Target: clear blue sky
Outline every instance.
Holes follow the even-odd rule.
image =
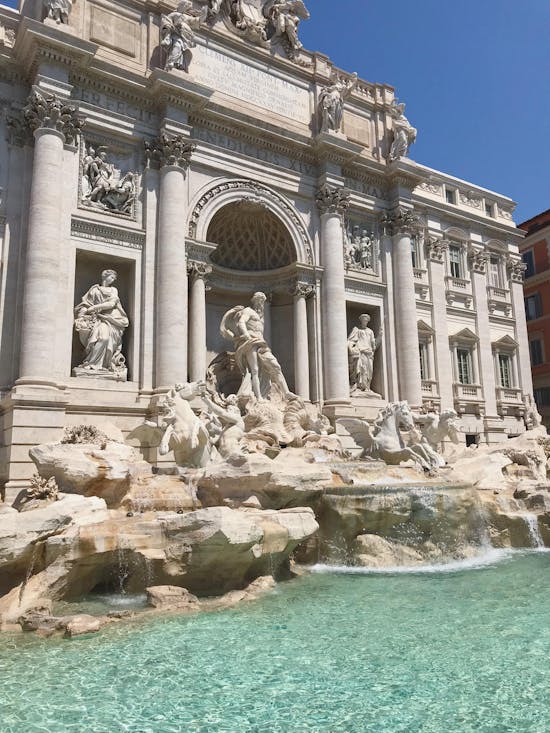
[[[301,27],[301,37],[306,48],[327,54],[340,68],[358,72],[363,79],[394,85],[398,97],[407,104],[406,114],[419,133],[417,142],[411,150],[411,157],[422,163],[512,197],[519,204],[515,216],[517,223],[550,207],[550,0],[305,0],[313,17]]]

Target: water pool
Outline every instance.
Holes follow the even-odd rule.
[[[201,615],[157,618],[143,623],[114,625],[96,636],[73,640],[41,639],[31,635],[0,635],[0,733],[319,733],[323,732],[376,733],[547,733],[550,729],[550,553],[527,553],[489,559],[491,564],[444,572],[373,574],[320,572],[280,586],[274,593],[247,607]]]

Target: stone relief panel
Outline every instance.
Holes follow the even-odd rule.
[[[108,48],[126,55],[132,58],[139,58],[141,54],[142,20],[141,14],[128,12],[130,11],[117,5],[116,12],[98,4],[93,4],[90,9],[90,29],[89,34],[90,40]]]
[[[358,271],[367,274],[379,275],[379,255],[380,249],[378,232],[374,222],[350,216],[346,217],[344,233],[344,258],[346,269]]]
[[[88,139],[81,142],[80,174],[79,208],[90,208],[129,218],[135,219],[138,176],[136,172],[128,169],[134,161],[131,151],[121,149],[117,150],[92,140]]]

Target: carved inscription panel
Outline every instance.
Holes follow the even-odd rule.
[[[266,64],[262,69],[204,46],[198,46],[193,52],[194,56],[191,68],[191,75],[195,81],[243,101],[298,122],[307,124],[311,121],[310,98],[308,89],[270,73]]]
[[[134,58],[138,56],[141,30],[139,20],[132,19],[106,9],[98,5],[94,5],[91,9],[90,40]]]

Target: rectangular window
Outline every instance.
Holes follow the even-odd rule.
[[[486,202],[485,205],[485,212],[487,216],[492,217],[493,217],[493,205],[490,203]]]
[[[530,250],[523,253],[522,256],[523,263],[526,265],[525,278],[529,278],[536,274],[534,260],[534,254],[532,250]]]
[[[457,246],[451,245],[449,248],[449,255],[450,273],[453,278],[461,279],[463,277],[462,266],[462,260],[461,249]]]
[[[512,389],[512,368],[511,359],[509,355],[498,354],[499,381],[500,386],[505,389]]]
[[[467,385],[473,384],[471,352],[466,349],[457,349],[458,380],[460,384]]]
[[[500,273],[500,265],[499,258],[495,257],[490,257],[489,268],[489,281],[492,286],[496,288],[502,288]]]
[[[535,294],[525,297],[525,311],[527,320],[532,320],[538,318],[542,315],[541,299],[539,293],[535,293]]]
[[[421,380],[429,380],[430,378],[429,368],[428,349],[428,344],[421,342],[419,345],[420,369],[421,375]]]
[[[411,239],[411,253],[413,268],[419,268],[419,263],[417,243],[417,239],[413,236]]]
[[[544,363],[544,358],[542,345],[542,341],[538,339],[534,339],[529,341],[530,354],[531,362],[532,366],[540,365]]]
[[[550,387],[539,388],[534,390],[534,396],[538,407],[546,406],[550,406]]]
[[[455,204],[455,193],[452,189],[446,188],[445,187],[445,192],[446,202],[450,204]]]

